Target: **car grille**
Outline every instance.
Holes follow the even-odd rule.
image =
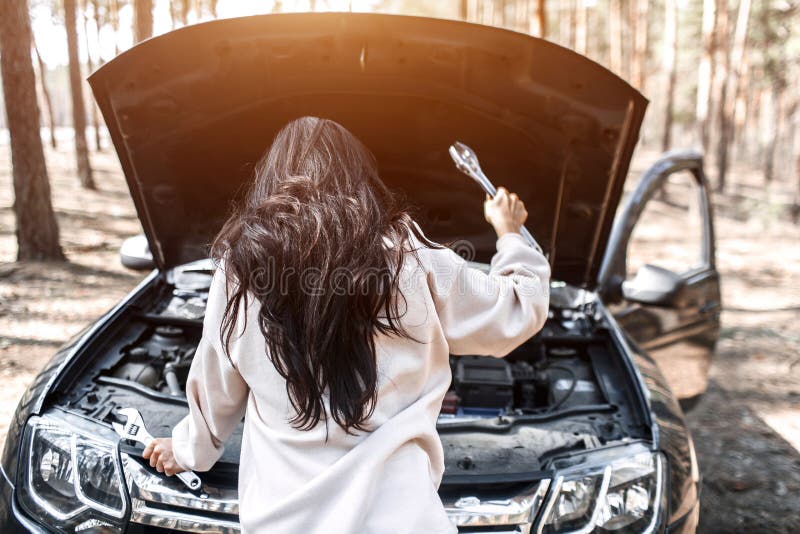
[[[123,453],[122,459],[131,501],[131,512],[129,533],[144,532],[188,532],[230,534],[241,532],[238,520],[238,494],[236,489],[204,484],[200,494],[189,493],[179,480],[155,474],[137,460]],[[513,534],[528,534],[551,484],[549,479],[532,482],[510,496],[488,498],[463,494],[457,497],[443,497],[443,503],[450,519],[464,533],[476,533],[485,532]]]
[[[179,480],[154,474],[137,461],[123,453],[123,465],[131,501],[131,523],[180,532],[194,532],[228,534],[239,533],[240,529],[238,521],[238,495],[236,488],[223,488],[204,485],[201,492],[196,495],[188,491]]]

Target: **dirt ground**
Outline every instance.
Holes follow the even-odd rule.
[[[688,414],[704,478],[701,519],[702,532],[800,532],[800,329],[800,227],[790,223],[785,211],[792,194],[778,185],[765,189],[757,172],[737,167],[734,181],[740,183],[727,194],[716,198],[717,259],[723,280],[723,332],[711,373],[711,386],[696,408]],[[8,146],[0,146],[0,378],[0,443],[5,439],[6,428],[20,395],[58,346],[120,300],[144,275],[124,269],[118,261],[118,247],[123,239],[141,231],[113,150],[92,155],[99,191],[83,192],[73,171],[73,152],[66,146],[47,154],[55,205],[68,264],[16,264],[9,153]],[[640,150],[633,172],[641,171],[656,155]]]

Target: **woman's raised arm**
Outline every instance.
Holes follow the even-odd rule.
[[[508,232],[497,240],[497,251],[492,260],[489,274],[471,267],[460,257],[449,249],[432,249],[427,252],[433,266],[429,276],[433,300],[452,355],[468,355],[504,356],[541,329],[548,315],[550,267],[542,253],[528,244],[519,233]]]

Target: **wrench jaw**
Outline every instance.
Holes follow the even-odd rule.
[[[462,149],[465,145],[457,142],[449,147],[449,153],[459,171],[475,179],[476,169],[475,161],[470,157],[470,153]],[[476,171],[480,172],[479,167]]]
[[[112,422],[112,426],[113,428],[117,433],[120,437],[124,437],[125,433],[123,425],[120,424],[116,422]]]
[[[448,151],[458,170],[471,178],[480,185],[483,190],[488,194],[493,197],[495,193],[495,189],[482,170],[479,163],[476,155],[473,150],[463,143],[456,141],[450,146]]]
[[[133,408],[126,408],[118,410],[121,415],[127,418],[124,425],[116,422],[112,422],[112,426],[119,436],[123,439],[129,440],[140,443],[146,447],[154,438],[147,430],[142,417],[139,411]],[[192,471],[186,471],[177,474],[177,478],[188,488],[193,491],[199,491],[202,485],[201,479]]]
[[[146,429],[141,414],[134,408],[119,409],[119,413],[127,418],[124,426],[118,423],[111,423],[115,430],[122,438],[138,442],[146,446],[153,438]]]
[[[497,191],[495,187],[481,169],[477,156],[471,148],[461,142],[457,141],[450,146],[448,151],[458,170],[473,179],[489,196],[493,198]],[[541,248],[524,225],[519,228],[520,233],[530,245],[542,253]]]

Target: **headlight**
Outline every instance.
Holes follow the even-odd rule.
[[[539,529],[539,533],[629,532],[653,532],[658,526],[660,517],[664,507],[665,491],[664,461],[661,454],[648,451],[643,451],[627,456],[623,456],[595,466],[559,471],[551,494],[543,513],[543,521]]]
[[[23,442],[24,459],[17,479],[17,489],[20,503],[28,513],[60,532],[103,533],[122,532],[121,521],[127,513],[127,500],[115,444],[86,435],[62,422],[49,418],[32,417],[28,422]]]

